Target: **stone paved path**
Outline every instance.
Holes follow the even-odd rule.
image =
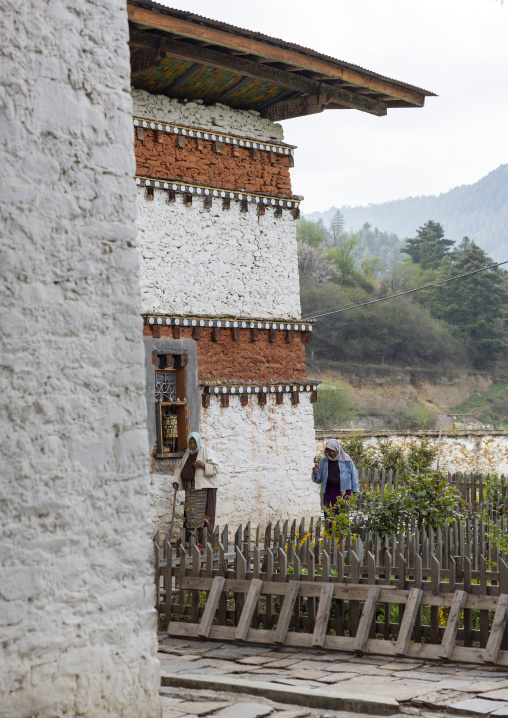
[[[363,713],[391,715],[402,714],[436,718],[451,714],[467,716],[508,716],[508,671],[492,667],[451,663],[445,664],[426,663],[409,659],[393,659],[378,657],[357,657],[349,653],[310,651],[281,647],[276,649],[250,645],[223,644],[208,640],[178,639],[159,634],[159,654],[162,675],[177,685],[163,687],[161,691],[163,718],[190,718],[212,716],[219,718],[295,718],[355,715],[359,718]],[[327,708],[305,707],[305,696],[311,690],[315,695],[326,693]],[[337,709],[343,705],[349,695],[355,701],[353,709],[335,710],[333,697],[337,696]],[[257,683],[260,695],[243,694],[241,686],[252,687]],[[231,693],[227,690],[228,682],[237,684],[239,692]],[[194,681],[193,688],[177,687],[187,679]],[[290,697],[294,695],[294,705],[287,705],[288,688]],[[270,701],[263,695],[265,687],[273,697]],[[277,699],[277,688],[287,697]]]

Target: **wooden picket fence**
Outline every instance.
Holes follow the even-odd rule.
[[[272,523],[264,527],[238,526],[233,535],[227,525],[204,538],[204,551],[198,548],[193,538],[187,547],[182,539],[175,550],[167,535],[160,550],[158,533],[154,538],[157,609],[170,636],[207,636],[220,640],[252,641],[266,644],[316,647],[385,655],[508,665],[508,640],[505,635],[508,612],[508,568],[498,546],[490,540],[483,519],[486,514],[503,532],[508,532],[506,484],[502,478],[502,494],[494,505],[486,500],[486,476],[449,474],[448,481],[458,490],[460,502],[467,507],[469,518],[435,530],[410,524],[383,538],[369,530],[365,517],[368,513],[367,499],[362,493],[350,533],[337,542],[322,533],[323,517]],[[361,482],[381,494],[387,489],[403,491],[404,480],[391,472],[361,471]]]
[[[316,521],[306,528],[303,518],[297,530],[296,523],[268,526],[261,539],[259,527],[253,532],[249,524],[236,530],[233,547],[228,545],[228,527],[214,533],[203,552],[194,543],[187,552],[181,544],[175,557],[166,536],[166,556],[159,555],[158,540],[154,541],[158,609],[169,634],[177,636],[207,636],[221,640],[241,640],[297,646],[323,646],[327,648],[385,655],[404,655],[422,658],[447,658],[469,662],[489,662],[508,666],[508,652],[504,640],[508,594],[508,566],[497,554],[497,569],[488,571],[486,557],[480,553],[475,564],[470,544],[464,541],[464,554],[452,554],[463,545],[451,528],[448,545],[439,532],[393,536],[381,541],[376,537],[350,537],[337,543],[322,537]],[[444,546],[451,548],[451,553],[444,554]]]
[[[455,584],[470,593],[480,593],[485,590],[492,595],[498,595],[500,585],[505,586],[505,563],[496,544],[488,541],[484,522],[476,518],[434,530],[408,526],[405,530],[382,537],[365,529],[341,539],[338,543],[323,535],[321,520],[313,519],[307,524],[303,517],[300,522],[268,524],[263,532],[258,525],[255,529],[249,524],[237,527],[232,545],[229,544],[229,529],[226,524],[221,531],[218,526],[210,540],[215,556],[214,571],[222,554],[226,563],[236,560],[236,549],[240,550],[247,562],[247,573],[252,572],[256,554],[264,562],[264,570],[271,554],[274,574],[280,573],[279,565],[288,567],[298,575],[298,569],[308,575],[322,575],[331,570],[341,582],[374,583],[382,579],[386,583],[385,577],[390,572],[390,582],[399,586],[398,574],[404,572],[407,587],[427,588],[434,573],[439,572],[441,586],[440,591],[453,591]],[[175,570],[184,556],[181,543],[177,556],[166,535],[162,553],[159,548],[159,534],[154,539],[156,578],[157,586],[167,567],[167,557],[171,557],[171,568]],[[192,545],[187,550],[185,563],[193,562]],[[285,555],[285,560],[279,561],[280,552]],[[203,553],[200,562],[206,562]]]
[[[434,594],[417,588],[398,590],[391,586],[344,584],[329,582],[316,583],[294,580],[285,583],[264,581],[260,579],[242,580],[217,576],[213,578],[188,577],[182,580],[180,588],[186,595],[191,594],[190,622],[170,622],[167,628],[168,635],[179,637],[207,637],[217,640],[334,650],[353,651],[358,654],[375,654],[387,656],[501,665],[508,665],[508,650],[502,650],[508,616],[508,593],[498,597],[472,596],[460,590],[447,594]],[[480,647],[468,646],[466,617],[477,610],[485,630],[480,631]],[[430,633],[424,632],[421,617],[425,606],[437,617],[440,611],[447,610],[446,628],[431,620]],[[388,636],[382,634],[387,625],[377,619],[380,608],[389,616],[392,606],[396,606],[399,618],[396,624],[390,623]],[[429,642],[422,642],[422,635],[429,636]],[[229,602],[234,602],[234,610],[228,610]],[[184,611],[187,606],[179,604],[178,608]],[[458,628],[462,619],[465,627]],[[260,608],[263,602],[265,606],[264,613]],[[205,596],[202,607],[201,595]],[[277,610],[272,610],[275,601]]]

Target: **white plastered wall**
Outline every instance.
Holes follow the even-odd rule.
[[[2,155],[0,291],[1,313],[0,419],[2,480],[0,486],[0,713],[3,718],[115,717],[150,718],[160,714],[158,697],[159,665],[156,656],[156,621],[149,521],[147,441],[138,256],[135,247],[135,195],[127,19],[125,1],[62,0],[58,2],[3,0],[1,8],[3,66],[0,83],[0,143]]]
[[[282,142],[284,138],[282,126],[260,116],[256,110],[236,110],[220,103],[205,106],[201,100],[193,101],[180,100],[135,89],[132,92],[134,116],[189,127],[245,137],[267,142],[271,141]]]
[[[167,192],[155,189],[153,200],[147,200],[145,188],[138,187],[138,237],[141,259],[142,310],[147,313],[184,315],[295,320],[301,318],[295,222],[289,209],[283,209],[281,217],[277,218],[273,209],[268,208],[264,216],[258,216],[255,203],[248,203],[248,212],[241,212],[241,202],[232,200],[230,210],[222,210],[222,199],[214,199],[212,209],[205,209],[201,197],[194,196],[192,206],[185,206],[182,194],[177,194],[175,202],[169,204]]]
[[[289,395],[284,397],[284,404],[278,405],[273,395],[268,395],[266,406],[260,406],[254,396],[246,407],[240,405],[240,396],[230,396],[230,406],[222,409],[219,398],[212,397],[209,408],[201,410],[201,432],[204,442],[216,452],[221,468],[217,505],[217,523],[222,526],[227,522],[234,529],[250,520],[253,525],[262,524],[272,521],[318,516],[320,510],[319,487],[310,480],[316,448],[313,424],[313,411],[309,392],[300,392],[299,404],[292,406]]]
[[[216,522],[222,529],[226,522],[232,535],[240,523],[244,525],[250,520],[253,526],[260,525],[263,529],[269,521],[301,519],[320,516],[319,487],[310,480],[316,448],[313,420],[313,411],[309,392],[300,392],[300,403],[292,406],[289,395],[284,397],[284,405],[275,404],[275,396],[269,394],[266,406],[259,406],[256,395],[251,397],[249,405],[242,407],[239,396],[230,395],[230,407],[221,407],[220,398],[212,395],[209,407],[201,410],[200,432],[205,444],[214,450],[220,464]],[[153,474],[151,490],[151,517],[155,528],[164,536],[170,527],[173,495],[171,474]],[[181,503],[184,499],[184,492],[177,492],[177,515],[184,515]],[[181,522],[177,519],[174,527],[181,527]],[[173,538],[179,534],[175,528]]]

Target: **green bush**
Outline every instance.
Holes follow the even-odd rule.
[[[409,446],[407,457],[407,464],[410,470],[414,472],[421,471],[430,467],[439,450],[438,447],[432,447],[427,439],[423,439],[420,443],[420,445],[413,443]]]
[[[352,436],[341,439],[341,442],[340,442],[346,453],[348,453],[357,468],[362,468],[379,469],[379,461],[375,449],[366,449],[364,446],[364,439],[360,436]]]
[[[364,440],[361,436],[355,435],[340,440],[344,449],[351,457],[357,468],[374,469],[389,471],[408,472],[418,472],[429,468],[438,452],[438,448],[433,448],[428,440],[424,439],[419,443],[411,443],[405,455],[403,446],[394,444],[391,440],[379,443],[378,449],[365,449]]]
[[[379,442],[379,451],[381,455],[381,467],[387,472],[391,470],[394,472],[397,471],[401,472],[405,470],[406,466],[404,455],[403,447],[394,445],[392,441],[388,440],[385,442]]]
[[[368,510],[369,516],[369,527],[372,531],[383,534],[399,531],[405,523],[414,522],[420,529],[430,526],[435,529],[440,526],[452,523],[460,517],[460,497],[456,490],[450,486],[446,477],[440,472],[428,470],[417,474],[404,474],[401,478],[405,485],[396,492],[387,488],[382,495],[379,491],[367,491],[366,496],[374,505]]]
[[[484,488],[484,502],[490,502],[494,508],[502,504],[506,497],[506,485],[503,485],[503,481],[498,474],[495,473],[485,477]]]

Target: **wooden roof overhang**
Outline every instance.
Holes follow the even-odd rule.
[[[385,115],[388,108],[409,107],[422,107],[426,97],[435,93],[396,81],[294,44],[212,20],[188,12],[171,9],[150,0],[127,0],[130,31],[132,86],[154,93],[187,100],[200,99],[207,103],[223,103],[237,109],[256,110],[273,121],[318,113],[326,109],[355,109],[379,116]]]

